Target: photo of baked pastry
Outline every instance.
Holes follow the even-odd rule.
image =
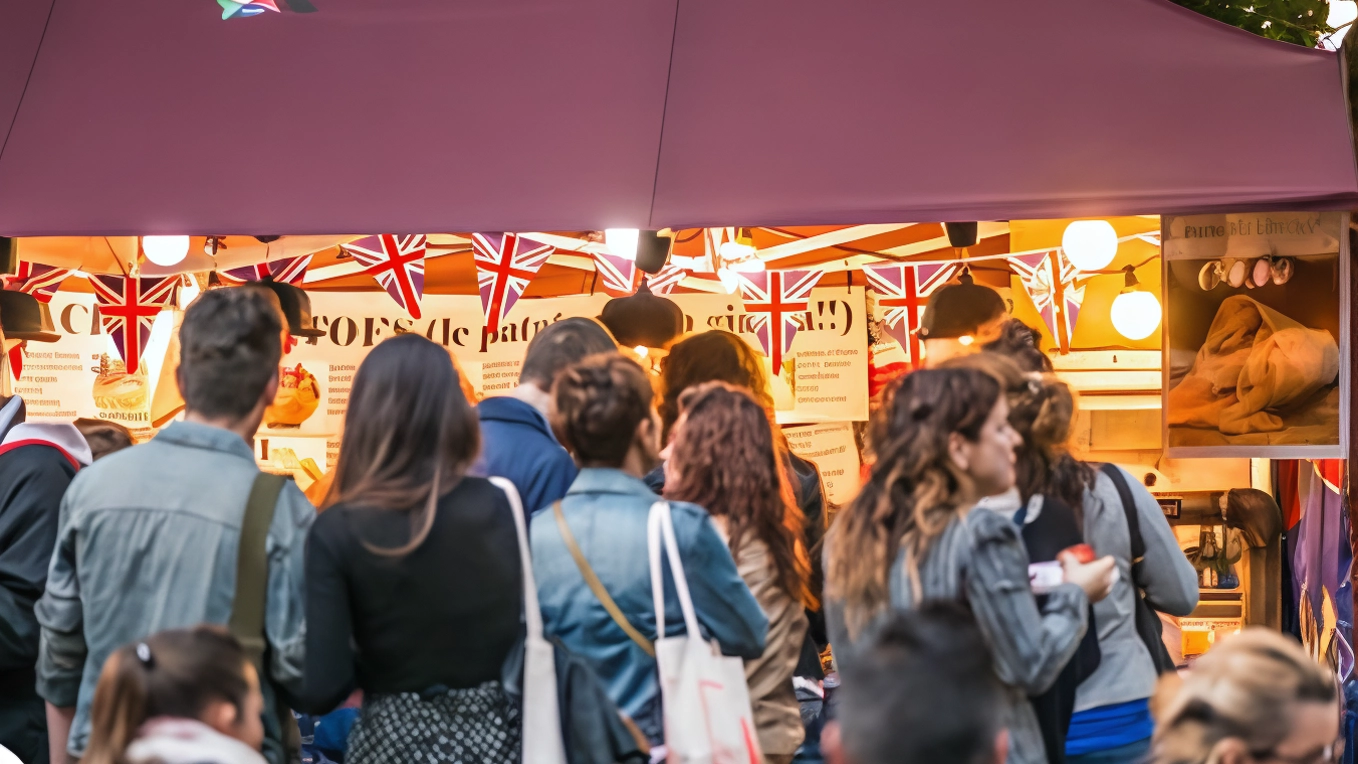
[[[280,369],[279,386],[274,401],[265,411],[264,420],[266,426],[271,430],[292,429],[299,428],[318,408],[321,395],[317,379],[299,363],[292,369],[284,368]]]
[[[130,414],[140,414],[145,417],[149,404],[150,387],[145,364],[134,374],[127,373],[125,363],[118,359],[111,359],[106,353],[100,356],[99,366],[94,369],[96,376],[92,392],[96,407],[108,418],[117,421],[127,421]]]

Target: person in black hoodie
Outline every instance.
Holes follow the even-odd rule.
[[[25,762],[43,764],[50,761],[44,703],[35,691],[39,633],[33,607],[43,592],[56,539],[60,501],[78,469],[91,462],[91,452],[79,430],[70,424],[27,423],[23,399],[0,392],[0,744]],[[23,340],[50,342],[58,338],[43,326],[38,302],[33,296],[14,291],[0,291],[0,346]],[[0,361],[0,379],[7,382],[11,372]]]

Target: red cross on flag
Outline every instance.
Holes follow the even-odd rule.
[[[522,294],[528,284],[553,252],[554,247],[511,233],[475,233],[472,237],[475,261],[478,271],[478,282],[483,312],[485,329],[494,332]]]
[[[49,303],[53,294],[71,273],[70,269],[63,269],[52,266],[19,261],[16,274],[0,276],[0,281],[4,289],[19,291],[31,295],[40,302]]]
[[[399,235],[395,234],[384,234],[362,238],[343,246],[413,319],[421,318],[421,302],[424,283],[424,260],[426,249],[426,236],[422,234]]]
[[[313,255],[306,255],[298,257],[282,259],[259,264],[226,270],[220,273],[224,282],[236,284],[242,284],[270,278],[274,281],[300,287]]]
[[[632,260],[610,254],[596,252],[592,254],[597,273],[601,278],[603,290],[612,297],[625,297],[632,294],[635,290],[636,263]]]
[[[89,280],[97,299],[104,329],[109,333],[125,363],[127,374],[134,374],[139,367],[141,354],[149,340],[154,320],[161,310],[174,307],[178,288],[181,282],[179,275],[157,278],[126,278],[119,276],[94,276]]]
[[[918,368],[921,362],[920,342],[916,334],[919,328],[928,297],[941,286],[951,280],[961,268],[961,263],[951,263],[910,265],[903,264],[864,265],[863,271],[869,285],[877,295],[878,318],[886,323],[886,332],[899,342],[905,351],[912,367]]]
[[[750,326],[758,338],[765,354],[771,359],[774,373],[779,373],[784,355],[789,352],[799,326],[798,317],[809,312],[809,295],[824,273],[822,270],[789,270],[754,273],[739,273],[741,294]]]
[[[1007,259],[1052,335],[1057,341],[1060,352],[1068,352],[1085,291],[1085,285],[1076,283],[1080,273],[1060,250],[1050,252],[1011,257]]]

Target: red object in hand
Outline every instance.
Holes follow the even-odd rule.
[[[1092,547],[1087,544],[1082,543],[1074,545],[1062,550],[1062,554],[1073,554],[1081,564],[1086,564],[1095,560],[1096,556]]]

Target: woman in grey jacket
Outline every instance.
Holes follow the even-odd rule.
[[[1129,764],[1142,761],[1149,751],[1152,726],[1149,703],[1158,675],[1147,646],[1134,625],[1137,588],[1141,589],[1153,610],[1187,617],[1198,603],[1198,579],[1193,568],[1181,550],[1159,504],[1140,481],[1118,468],[1130,489],[1146,549],[1144,562],[1132,569],[1130,533],[1117,486],[1107,474],[1099,470],[1093,488],[1086,491],[1083,506],[1085,539],[1099,555],[1114,556],[1119,575],[1110,595],[1094,607],[1102,658],[1098,670],[1081,684],[1067,740],[1067,764]]]
[[[1014,449],[1020,440],[1007,422],[1008,408],[997,379],[974,369],[918,370],[895,383],[873,422],[869,439],[878,457],[869,481],[855,501],[837,519],[827,546],[827,609],[836,659],[844,665],[854,662],[854,645],[891,610],[910,610],[927,600],[959,600],[971,610],[990,648],[998,676],[1006,687],[1006,725],[1009,732],[1010,764],[1044,764],[1047,756],[1029,696],[1048,688],[1075,651],[1084,632],[1088,602],[1105,596],[1114,560],[1107,558],[1083,565],[1070,554],[1062,562],[1066,581],[1054,587],[1041,611],[1029,586],[1027,556],[1016,525],[995,512],[973,509],[980,498],[1004,492],[1014,484]]]

